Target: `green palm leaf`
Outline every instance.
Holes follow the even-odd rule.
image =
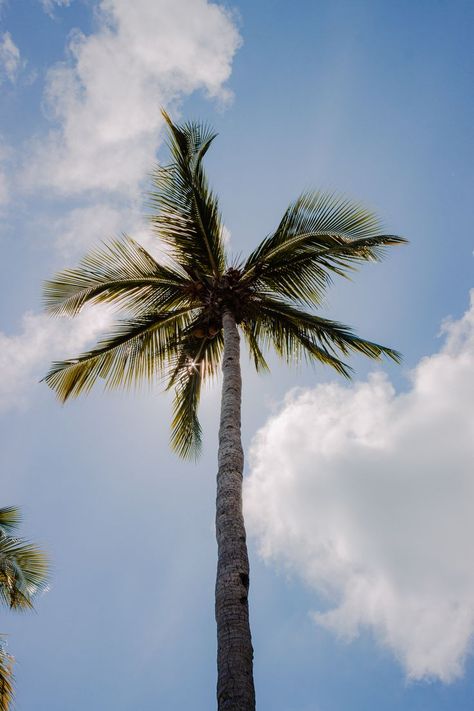
[[[301,328],[290,319],[265,309],[254,323],[254,337],[262,351],[272,347],[280,358],[290,365],[295,365],[304,360],[310,363],[318,361],[335,369],[340,375],[349,378],[352,369],[345,363],[330,349],[324,346],[315,335]]]
[[[75,316],[86,303],[114,303],[122,308],[141,313],[152,308],[169,308],[182,305],[183,297],[183,289],[187,282],[187,275],[176,266],[165,266],[160,264],[140,245],[125,234],[121,240],[114,240],[86,255],[77,269],[69,269],[61,272],[52,280],[46,282],[44,288],[44,302],[51,314]]]
[[[151,218],[152,224],[156,229],[161,239],[168,245],[175,260],[191,274],[209,279],[212,275],[216,276],[223,273],[225,266],[225,259],[222,236],[223,230],[217,199],[210,189],[202,165],[202,160],[215,136],[205,125],[194,123],[187,123],[180,126],[173,124],[164,110],[163,114],[169,130],[169,144],[174,162],[167,166],[157,168],[153,174],[153,189],[150,195],[150,204],[156,212]]]
[[[173,417],[171,425],[171,445],[178,455],[184,458],[195,457],[199,455],[202,444],[201,438],[202,430],[197,413],[202,381],[198,368],[196,371],[181,376],[176,384],[175,395],[173,402]],[[190,363],[189,369],[196,367]]]
[[[253,322],[255,339],[261,342],[264,348],[272,344],[278,354],[288,362],[295,362],[304,357],[310,360],[315,359],[331,366],[348,378],[352,369],[340,360],[339,354],[348,355],[353,352],[362,354],[372,359],[379,359],[383,354],[398,363],[401,355],[392,349],[356,336],[349,327],[337,322],[306,313],[285,302],[264,296],[256,304]]]
[[[21,521],[21,515],[20,510],[16,507],[10,506],[12,507],[6,507],[0,508],[0,533],[9,534],[17,528]]]
[[[258,329],[257,324],[249,320],[241,322],[241,327],[248,346],[251,358],[253,361],[257,372],[269,371],[269,367],[262,352],[256,333]]]
[[[171,440],[171,447],[183,458],[197,457],[201,448],[201,428],[197,413],[202,383],[208,380],[212,380],[217,375],[223,350],[223,340],[222,333],[218,333],[212,338],[197,338],[192,334],[199,321],[190,328],[181,345],[179,357],[169,379],[168,388],[174,387],[175,393],[173,404],[173,414]]]
[[[106,388],[129,387],[144,380],[152,381],[160,374],[164,377],[169,362],[177,352],[180,339],[180,332],[190,321],[193,309],[183,308],[170,313],[157,314],[153,313],[118,324],[113,332],[102,339],[96,347],[76,358],[54,363],[45,380],[56,392],[61,402],[89,391],[100,377],[105,380]]]
[[[276,294],[312,304],[319,304],[333,273],[345,277],[357,262],[380,260],[388,246],[405,242],[403,238],[381,233],[381,227],[377,217],[359,205],[338,196],[316,192],[304,194],[288,208],[276,231],[264,240],[249,257],[243,267],[244,277],[254,282],[258,289],[268,289]]]
[[[47,586],[48,564],[45,554],[35,545],[12,537],[1,535],[0,540],[0,598],[11,608],[20,610],[32,608],[32,598]]]

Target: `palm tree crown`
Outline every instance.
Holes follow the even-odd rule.
[[[45,284],[45,301],[52,314],[76,315],[86,303],[113,302],[126,316],[89,351],[77,357],[54,363],[45,379],[62,401],[90,390],[100,377],[108,387],[127,386],[160,375],[175,392],[171,439],[173,447],[181,456],[195,455],[200,449],[201,433],[197,410],[202,382],[216,375],[223,351],[223,313],[230,310],[243,333],[257,371],[267,369],[265,353],[271,345],[288,363],[304,359],[328,364],[348,378],[352,369],[341,359],[354,351],[375,359],[385,355],[398,362],[398,352],[358,337],[346,326],[310,312],[319,305],[333,275],[345,276],[360,262],[380,259],[386,247],[404,242],[403,238],[382,233],[377,217],[360,206],[332,194],[305,192],[287,209],[277,228],[243,262],[232,262],[226,257],[222,221],[216,196],[211,190],[203,168],[203,159],[216,135],[206,126],[191,122],[176,126],[164,111],[172,162],[153,171],[153,189],[150,196],[152,227],[166,247],[166,258],[160,263],[129,236],[108,243],[86,256],[77,269],[67,269]]]
[[[13,535],[21,520],[19,510],[15,507],[0,508],[0,599],[9,608],[21,611],[33,608],[33,597],[46,588],[48,576],[48,563],[45,554],[35,545],[18,538]],[[0,711],[6,711],[10,709],[13,698],[13,678],[12,667],[13,659],[6,651],[0,634]]]

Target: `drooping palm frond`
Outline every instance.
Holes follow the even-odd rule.
[[[223,227],[219,211],[217,198],[210,190],[202,164],[202,160],[215,136],[207,126],[197,123],[187,123],[180,126],[173,124],[167,113],[162,111],[169,130],[169,146],[174,160],[170,165],[158,167],[153,174],[153,189],[150,195],[150,203],[155,212],[150,221],[160,236],[168,246],[175,261],[184,268],[194,278],[210,279],[223,273],[225,266],[225,257],[223,239]]]
[[[345,363],[330,349],[322,345],[314,333],[310,333],[296,324],[293,320],[274,314],[269,311],[262,311],[259,318],[254,320],[253,325],[254,338],[262,352],[273,348],[277,354],[281,358],[288,364],[292,365],[297,364],[304,360],[310,363],[317,361],[333,368],[341,375],[349,379],[352,369]]]
[[[165,375],[169,361],[176,356],[181,338],[181,331],[189,324],[194,310],[188,307],[175,310],[169,313],[149,314],[119,323],[113,332],[100,340],[96,347],[76,358],[54,363],[44,380],[54,389],[62,402],[68,399],[90,391],[99,378],[103,379],[107,388],[129,387],[144,380],[153,381],[157,377]]]
[[[257,338],[258,325],[255,321],[248,319],[250,320],[244,320],[240,325],[249,349],[249,353],[257,372],[269,372],[269,367],[264,356]]]
[[[183,458],[197,457],[201,448],[201,428],[197,413],[202,384],[207,381],[212,379],[217,375],[223,350],[223,337],[221,332],[212,337],[198,338],[193,336],[193,329],[189,328],[189,334],[182,341],[178,358],[169,379],[168,388],[174,387],[175,393],[173,404],[173,413],[171,439],[171,447]]]
[[[255,340],[261,349],[267,349],[272,345],[280,356],[290,363],[305,358],[309,360],[318,360],[333,367],[338,372],[346,377],[350,376],[351,368],[339,358],[340,354],[346,356],[353,352],[362,354],[372,359],[379,359],[383,354],[396,362],[400,362],[400,354],[392,349],[356,336],[349,327],[337,322],[306,313],[283,301],[265,296],[258,300],[251,323]]]
[[[345,277],[357,262],[379,260],[383,255],[386,247],[407,241],[398,236],[383,234],[377,216],[358,205],[336,195],[318,193],[305,193],[289,207],[275,232],[265,239],[249,257],[243,267],[244,277],[254,282],[258,288],[272,291],[276,294],[311,304],[319,304],[333,273]]]
[[[65,270],[56,275],[55,279],[46,282],[44,288],[44,303],[51,314],[75,316],[86,303],[114,303],[120,307],[136,313],[143,313],[153,308],[170,308],[183,305],[183,288],[188,280],[187,275],[177,267],[160,265],[145,249],[131,238],[125,235],[119,240],[113,240],[94,250],[83,258],[78,268]]]
[[[12,656],[7,653],[5,646],[4,637],[0,635],[0,711],[11,711],[14,696],[13,681],[14,683],[13,668],[13,664],[14,660]]]
[[[20,610],[32,608],[33,597],[47,586],[49,566],[46,555],[35,545],[17,538],[1,535],[0,540],[0,599],[11,608]]]
[[[178,455],[184,458],[195,457],[199,455],[202,443],[201,438],[202,430],[197,414],[202,382],[198,368],[190,361],[188,368],[192,369],[196,368],[195,372],[184,373],[177,381],[175,388],[175,394],[173,402],[173,416],[171,426],[171,446]]]
[[[326,347],[338,349],[345,355],[356,352],[373,359],[379,359],[383,354],[398,364],[401,359],[400,353],[392,349],[356,336],[349,327],[334,321],[319,317],[314,314],[306,313],[282,301],[267,298],[262,299],[262,308],[264,312],[292,320],[298,327],[312,331],[317,339]]]

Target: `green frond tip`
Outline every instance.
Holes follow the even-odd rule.
[[[21,515],[20,511],[17,507],[12,506],[0,508],[0,531],[4,534],[9,534],[17,528],[21,522]]]
[[[172,160],[169,165],[158,166],[152,174],[153,188],[149,195],[149,203],[152,210],[150,221],[161,240],[167,245],[174,260],[188,272],[197,270],[209,280],[223,274],[225,267],[225,251],[222,236],[222,222],[217,198],[209,186],[203,165],[203,159],[216,135],[206,124],[190,122],[179,125],[174,123],[166,112],[162,112],[168,131],[168,145]]]
[[[208,124],[195,121],[189,121],[180,125],[174,123],[168,113],[162,107],[161,112],[167,126],[171,151],[175,158],[184,158],[191,162],[197,162],[201,161],[213,141],[218,136]]]

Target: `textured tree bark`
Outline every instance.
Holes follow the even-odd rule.
[[[217,658],[218,674],[217,691],[218,711],[255,711],[255,695],[253,677],[253,652],[249,622],[248,594],[249,588],[249,565],[242,508],[243,451],[241,440],[241,385],[239,335],[234,316],[227,310],[223,315],[224,348],[223,363],[223,382],[219,439],[216,512],[216,535],[218,547],[218,558],[216,588],[216,613],[218,648]]]

